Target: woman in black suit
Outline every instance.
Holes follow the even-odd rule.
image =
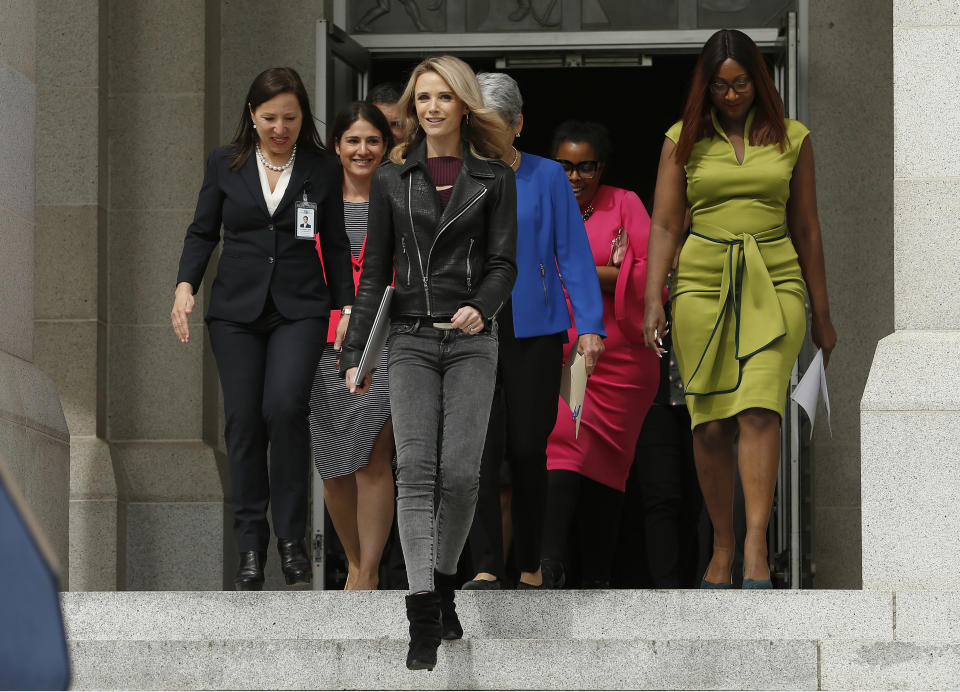
[[[188,319],[210,255],[219,242],[223,225],[223,246],[206,319],[224,396],[225,434],[232,485],[235,536],[241,559],[235,580],[237,590],[259,590],[264,582],[263,569],[269,537],[266,511],[270,501],[282,568],[288,585],[310,583],[311,569],[305,546],[309,450],[308,407],[310,384],[326,339],[328,315],[333,308],[350,307],[354,295],[349,243],[344,229],[337,163],[326,151],[315,128],[308,98],[300,76],[291,68],[272,68],[261,73],[250,86],[234,141],[210,154],[194,218],[186,233],[171,316],[174,330],[184,344],[190,339]],[[304,215],[314,215],[312,233],[299,228]],[[267,446],[271,448],[268,472]]]

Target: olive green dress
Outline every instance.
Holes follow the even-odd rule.
[[[749,133],[754,114],[751,110],[745,123],[745,151],[742,165],[714,113],[715,136],[697,141],[686,166],[687,198],[692,214],[692,230],[680,254],[672,298],[674,348],[686,392],[686,399],[693,427],[708,421],[729,418],[748,408],[769,409],[782,415],[790,373],[805,335],[805,287],[796,253],[786,230],[785,215],[792,175],[807,128],[797,121],[786,119],[787,140],[781,153],[780,145],[750,146]],[[676,123],[665,135],[677,143],[683,122]]]

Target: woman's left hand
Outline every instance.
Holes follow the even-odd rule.
[[[476,308],[469,306],[463,306],[455,313],[451,322],[454,328],[462,330],[466,334],[472,335],[480,332],[484,327],[484,321],[480,313]]]
[[[811,330],[813,343],[823,351],[823,363],[825,368],[828,364],[831,352],[835,347],[838,340],[836,331],[829,316],[818,316],[815,314],[812,318]]]

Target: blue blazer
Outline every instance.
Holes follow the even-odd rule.
[[[520,338],[565,332],[571,325],[563,288],[567,288],[578,333],[607,336],[603,325],[603,301],[593,256],[579,208],[568,179],[559,163],[524,152],[516,174],[517,194],[518,236],[516,258],[518,273],[512,293],[512,303],[515,335]]]
[[[329,317],[330,309],[353,303],[354,291],[349,241],[344,228],[341,186],[338,161],[335,157],[316,154],[303,147],[298,152],[287,188],[274,214],[267,212],[254,153],[239,169],[229,170],[230,156],[228,147],[219,147],[210,154],[193,221],[187,230],[180,262],[177,282],[189,282],[197,292],[211,254],[219,242],[223,227],[223,245],[216,278],[213,284],[207,317],[245,323],[254,321],[263,311],[268,295],[284,318]],[[308,201],[317,203],[316,224],[323,260],[319,256],[315,241],[295,238],[295,200],[302,200],[305,192]]]

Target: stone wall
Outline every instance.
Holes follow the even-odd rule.
[[[55,385],[35,364],[34,315],[45,267],[33,260],[46,249],[37,237],[35,170],[36,123],[38,108],[37,74],[41,67],[36,48],[37,9],[34,0],[9,0],[0,12],[0,137],[0,269],[0,451],[0,461],[19,490],[58,560],[62,586],[68,586],[68,550],[69,436]],[[69,229],[61,228],[61,240],[68,243]],[[58,281],[49,290],[63,290],[63,284]]]

